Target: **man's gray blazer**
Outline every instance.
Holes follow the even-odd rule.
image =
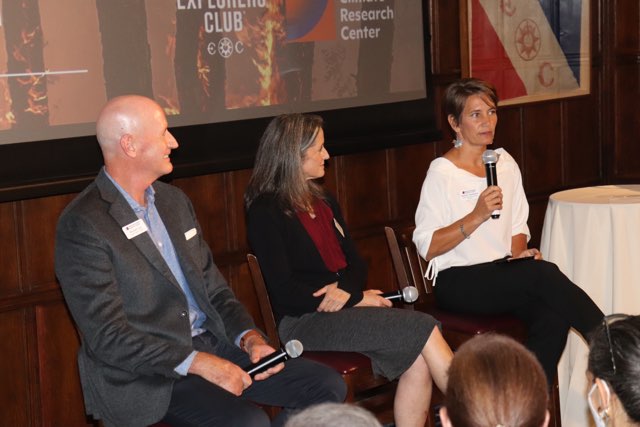
[[[122,228],[138,220],[131,207],[102,170],[97,178],[63,211],[57,226],[55,267],[65,298],[81,335],[81,347],[78,354],[78,362],[87,412],[114,425],[121,426],[147,425],[162,419],[169,404],[173,381],[180,376],[173,370],[193,351],[186,297],[147,232],[128,238]],[[243,330],[256,327],[247,312],[234,296],[213,261],[209,247],[204,240],[192,206],[186,195],[175,187],[159,182],[154,182],[155,204],[173,243],[180,263],[196,301],[207,317],[204,327],[220,339],[234,340]]]

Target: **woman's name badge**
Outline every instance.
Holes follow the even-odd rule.
[[[146,224],[143,219],[139,219],[121,228],[128,239],[131,239],[149,230]]]
[[[466,201],[472,200],[476,200],[479,196],[479,191],[476,189],[471,189],[467,190],[461,190],[460,194],[461,200]]]
[[[333,221],[336,228],[342,236],[343,237],[345,237],[345,235],[344,231],[336,219],[334,217]]]

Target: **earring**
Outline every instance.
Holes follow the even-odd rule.
[[[456,136],[457,137],[453,140],[452,141],[454,148],[459,148],[463,145],[463,141]]]

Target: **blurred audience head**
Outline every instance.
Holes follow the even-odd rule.
[[[613,426],[635,426],[640,425],[640,315],[631,316],[620,314],[615,314],[606,317],[600,326],[594,330],[590,338],[590,348],[588,366],[588,374],[593,382],[588,394],[588,403],[597,426],[600,427],[609,424]]]
[[[464,343],[456,353],[449,369],[449,380],[443,408],[439,411],[444,427],[542,427],[548,425],[549,415],[547,410],[548,394],[546,377],[540,364],[534,355],[521,344],[511,338],[495,334],[484,334],[475,337]]]
[[[289,418],[284,427],[381,427],[380,422],[367,410],[354,405],[343,403],[325,403],[309,407],[297,413]]]

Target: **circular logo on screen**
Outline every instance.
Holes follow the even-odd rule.
[[[234,49],[234,44],[229,38],[225,37],[219,41],[218,46],[218,50],[221,56],[225,58],[229,58],[233,53]]]

